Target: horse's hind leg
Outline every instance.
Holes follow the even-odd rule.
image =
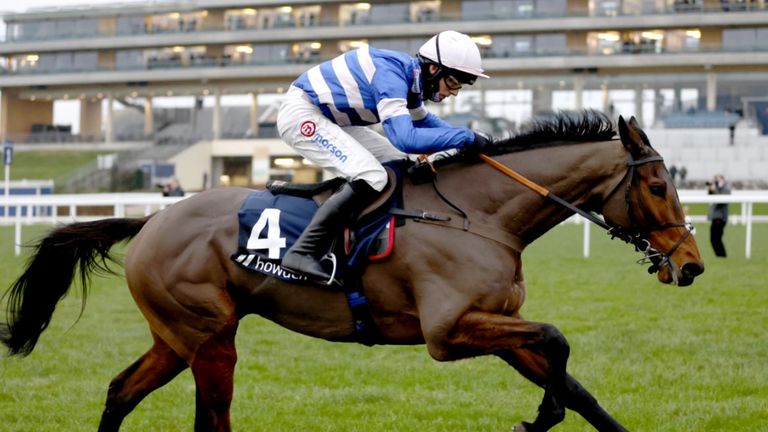
[[[123,420],[140,402],[143,398],[156,389],[166,384],[187,367],[187,363],[180,357],[158,336],[153,334],[154,340],[153,346],[135,362],[112,380],[109,387],[106,403],[99,427],[99,432],[118,431]]]
[[[195,431],[212,431],[227,432],[231,430],[230,419],[230,409],[233,393],[233,380],[235,365],[237,358],[235,346],[235,335],[237,328],[237,320],[233,317],[233,321],[211,337],[198,348],[191,365],[197,388],[195,426]]]
[[[626,429],[604,410],[593,396],[573,377],[566,374],[566,393],[564,397],[566,407],[578,413],[599,431],[626,431]],[[546,387],[547,375],[547,367],[546,358],[543,353],[523,348],[511,352],[505,351],[496,354],[501,358],[505,360],[529,380],[542,387]]]
[[[459,357],[494,354],[504,359],[517,368],[525,376],[545,388],[545,394],[536,419],[533,423],[525,423],[525,429],[529,432],[547,431],[564,419],[566,406],[579,412],[599,430],[625,430],[598,406],[593,397],[565,372],[570,349],[562,333],[551,325],[526,321],[517,318],[475,311],[465,314],[457,323],[448,342],[450,357]]]

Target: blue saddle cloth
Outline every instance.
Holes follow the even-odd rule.
[[[239,231],[237,252],[231,256],[232,260],[245,268],[287,281],[296,282],[308,281],[307,277],[284,268],[280,263],[286,251],[296,241],[303,230],[309,223],[319,206],[311,199],[281,194],[275,195],[265,190],[251,192],[244,201],[238,213]],[[373,214],[368,215],[353,228],[355,243],[345,258],[346,266],[353,267],[366,264],[368,254],[378,241],[379,236],[385,228],[394,229],[389,223],[392,217],[387,210],[399,200],[397,192],[392,201]]]

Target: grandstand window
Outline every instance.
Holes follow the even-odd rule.
[[[296,43],[291,46],[291,60],[300,63],[313,63],[319,61],[321,56],[320,51],[322,47],[322,43],[316,41],[314,42],[306,42]]]
[[[12,70],[23,70],[36,69],[41,55],[35,54],[23,54],[11,57],[10,66]]]
[[[257,10],[252,8],[243,8],[245,9],[227,10],[225,12],[225,19],[227,30],[238,30],[252,28],[257,28],[259,23]]]
[[[53,26],[48,26],[45,31],[46,31],[46,36],[52,37],[55,36],[70,36],[74,35],[76,26],[75,24],[75,20],[71,19],[60,19],[55,21],[55,30],[51,31]]]
[[[758,49],[763,50],[768,49],[768,28],[757,28],[756,31],[756,44]]]
[[[159,15],[150,16],[148,20],[149,31],[152,33],[189,32],[197,31],[201,23],[207,14],[207,11],[197,11],[195,12],[183,13],[175,12]]]
[[[115,56],[115,64],[117,69],[133,69],[145,66],[145,62],[143,52],[142,50],[135,49],[133,50],[120,50],[116,51]]]
[[[417,1],[410,4],[410,22],[428,22],[438,20],[440,17],[440,0],[428,0],[426,1]]]
[[[566,34],[537,34],[534,39],[535,43],[535,49],[537,54],[555,54],[553,53],[561,54],[567,52],[566,43]]]
[[[42,27],[42,23],[37,21],[28,21],[24,22],[9,24],[7,28],[8,40],[22,40],[39,39],[38,32]]]
[[[352,3],[350,4],[341,4],[339,8],[339,21],[341,25],[355,25],[366,24],[370,22],[370,17],[371,3]]]
[[[372,4],[370,12],[370,22],[373,24],[396,23],[409,22],[410,4],[408,3],[390,3],[388,4]]]
[[[338,50],[341,52],[345,52],[351,50],[357,49],[368,44],[367,40],[342,40],[344,41],[339,41],[338,46]]]
[[[319,25],[319,20],[321,9],[320,5],[315,5],[311,6],[307,6],[297,7],[293,9],[293,16],[295,23],[296,27],[314,27]]]
[[[619,14],[620,10],[620,0],[590,0],[589,5],[590,16],[615,16]]]
[[[462,18],[475,19],[506,18],[511,18],[526,17],[535,15],[554,16],[565,16],[567,9],[567,4],[565,0],[467,0],[461,3]]]
[[[271,8],[263,8],[258,10],[258,14],[259,28],[265,29],[274,28],[288,28],[295,27],[295,25],[293,14],[293,7],[289,6],[281,6],[283,7]]]
[[[700,30],[669,30],[665,32],[665,45],[664,47],[666,51],[675,52],[685,52],[698,51],[700,42],[701,35]]]
[[[415,54],[418,50],[420,46],[424,43],[424,39],[405,39],[400,38],[396,39],[370,39],[370,45],[379,49],[385,49]]]
[[[73,53],[69,52],[61,52],[56,54],[55,65],[55,69],[59,70],[63,70],[72,69],[74,65]]]
[[[567,0],[538,0],[535,4],[535,14],[541,16],[565,16],[567,13]]]
[[[238,46],[232,45],[226,46],[224,50],[226,58],[230,58],[235,62],[255,64],[266,64],[281,63],[285,62],[288,56],[289,45],[282,43],[276,43],[274,44],[255,44],[250,46],[252,51],[249,53],[241,48],[238,54]]]
[[[724,29],[722,36],[722,47],[729,50],[752,50],[759,49],[763,50],[768,48],[768,28],[742,28],[740,29]]]
[[[96,35],[99,33],[98,24],[98,19],[94,18],[80,18],[75,21],[75,27],[74,34],[80,37]]]
[[[81,51],[73,53],[73,68],[79,70],[92,70],[97,67],[98,59],[98,53],[95,51]]]
[[[120,35],[141,34],[145,32],[145,20],[143,16],[139,15],[134,15],[122,16],[122,15],[117,17],[117,34]]]
[[[668,3],[673,11],[678,12],[691,12],[700,11],[703,5],[703,0],[668,0]]]
[[[620,32],[611,31],[609,32],[589,32],[587,36],[587,45],[589,54],[596,54],[611,55],[622,51],[622,42]]]
[[[51,71],[55,69],[56,63],[56,53],[42,53],[39,57],[37,64],[37,69],[43,71]]]
[[[492,37],[492,43],[489,48],[486,55],[489,57],[509,57],[524,54],[529,54],[533,47],[533,36],[529,35],[497,35]]]

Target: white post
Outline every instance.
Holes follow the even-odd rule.
[[[583,254],[584,258],[589,258],[590,254],[590,227],[591,223],[585,218],[579,216],[583,222],[584,226],[583,231]]]
[[[214,141],[221,140],[221,90],[218,86],[215,91],[214,98],[214,104],[212,118],[212,137]]]
[[[258,94],[254,92],[250,93],[251,98],[250,113],[250,137],[257,137],[258,135],[259,124],[258,111]]]
[[[21,253],[21,245],[22,241],[21,236],[21,220],[18,216],[16,219],[15,226],[15,237],[14,246],[15,256],[19,256]]]
[[[583,109],[583,95],[585,83],[586,80],[584,76],[578,75],[574,77],[575,108],[577,110]]]
[[[9,196],[10,184],[10,167],[7,163],[5,166],[5,178],[4,195],[7,203],[7,201]],[[6,205],[4,208],[4,212],[3,214],[7,221],[9,217],[8,213],[9,209],[10,208]]]
[[[706,111],[713,111],[716,109],[717,93],[717,76],[714,72],[710,72],[706,74]]]
[[[105,140],[107,143],[111,143],[115,141],[114,126],[114,98],[112,94],[107,95],[106,109],[107,111],[106,115],[105,134]]]
[[[746,234],[745,257],[750,260],[751,257],[751,244],[753,216],[753,202],[747,202],[742,204],[742,206],[746,207]]]

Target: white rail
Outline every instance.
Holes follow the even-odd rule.
[[[21,251],[21,225],[68,223],[78,221],[92,220],[109,217],[127,217],[148,215],[184,199],[180,197],[164,197],[157,193],[110,193],[108,194],[81,194],[0,196],[0,207],[4,210],[0,219],[0,225],[15,225],[15,251],[18,256]],[[708,195],[705,191],[691,190],[680,190],[679,195],[682,205],[702,203],[706,204],[721,203],[741,204],[741,214],[732,214],[729,218],[729,223],[746,225],[745,257],[751,258],[752,232],[752,224],[768,222],[768,215],[753,215],[753,203],[768,203],[768,191],[736,191],[731,195]],[[573,216],[568,222],[582,223],[584,227],[583,248],[583,255],[589,258],[591,224],[581,217]],[[692,222],[706,222],[706,215],[691,215]],[[101,214],[94,215],[92,211],[86,213],[84,209],[98,207]]]

